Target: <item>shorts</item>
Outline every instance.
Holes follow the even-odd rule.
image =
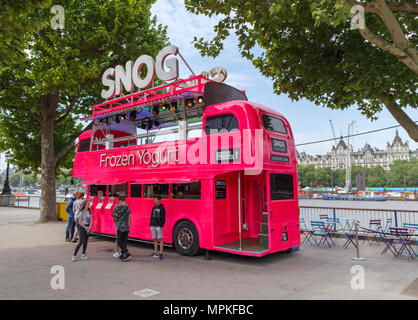
[[[162,239],[163,237],[163,231],[162,227],[156,226],[151,226],[150,229],[151,227],[152,238],[155,239]]]

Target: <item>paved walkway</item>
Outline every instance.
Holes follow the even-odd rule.
[[[85,261],[70,262],[74,244],[64,242],[64,232],[66,224],[61,222],[44,224],[29,222],[39,217],[39,211],[0,207],[0,299],[204,299],[408,299],[418,299],[418,260],[396,259],[389,255],[380,255],[383,245],[363,246],[361,254],[368,259],[363,262],[356,262],[350,259],[356,252],[352,249],[343,249],[341,239],[339,246],[331,249],[302,246],[301,250],[290,254],[275,254],[260,259],[213,252],[211,261],[204,261],[203,256],[193,257],[185,257],[178,254],[171,247],[166,249],[165,259],[161,261],[147,258],[152,250],[152,245],[133,242],[128,242],[133,259],[123,264],[112,257],[113,240],[101,237],[92,237],[87,251],[89,259]],[[62,266],[65,273],[65,290],[51,290],[51,267],[57,265]],[[363,266],[365,273],[365,288],[355,290],[350,286],[354,276],[351,272],[354,265]],[[143,289],[153,289],[157,294],[146,298],[132,294]]]

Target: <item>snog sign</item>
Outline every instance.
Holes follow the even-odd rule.
[[[140,90],[146,88],[151,85],[154,79],[155,75],[162,81],[171,81],[179,77],[178,66],[178,61],[176,58],[166,59],[168,55],[177,55],[178,49],[176,46],[170,45],[162,49],[158,54],[155,60],[149,55],[143,55],[137,58],[135,62],[131,60],[126,62],[125,66],[118,65],[114,68],[107,69],[103,74],[102,79],[102,83],[106,88],[101,91],[101,98],[108,99],[116,95],[120,95],[123,93],[123,89],[127,92],[133,92],[135,86]],[[146,66],[147,71],[144,77],[141,79],[141,71],[144,66]],[[165,66],[169,70],[165,71]]]

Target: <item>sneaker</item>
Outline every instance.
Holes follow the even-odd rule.
[[[69,242],[72,241],[68,238],[65,239],[66,242]]]
[[[158,258],[159,257],[155,252],[153,253],[147,257],[151,258]]]
[[[119,257],[120,261],[121,260],[123,259],[125,255],[124,254],[120,254]]]
[[[118,252],[114,252],[113,257],[115,258],[119,258],[121,254]]]
[[[132,257],[130,253],[127,253],[125,254],[123,259],[120,260],[123,262],[128,261]]]
[[[89,259],[88,258],[86,254],[82,254],[81,257],[81,259],[85,260]]]
[[[72,262],[76,262],[77,260],[76,256],[72,256],[72,260],[71,258]]]
[[[162,260],[163,258],[163,254],[161,252],[159,255],[159,259]]]

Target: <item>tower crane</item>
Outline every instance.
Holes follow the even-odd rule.
[[[335,148],[337,145],[337,141],[334,129],[332,122],[331,118],[330,120],[329,118],[331,128],[332,130],[333,135],[335,143]]]

